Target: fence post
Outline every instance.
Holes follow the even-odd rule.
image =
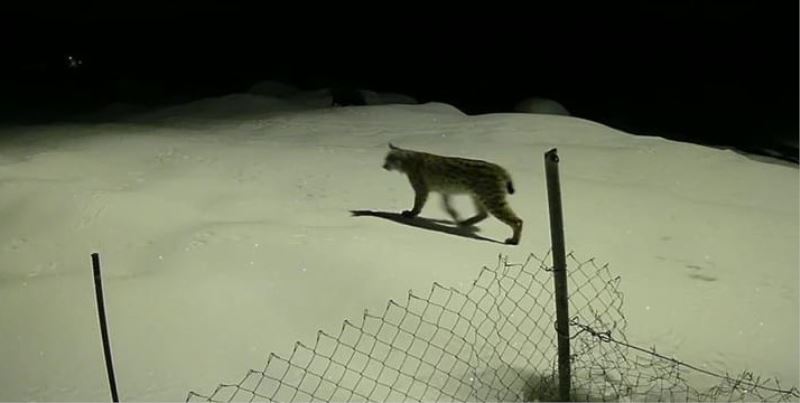
[[[555,287],[556,322],[558,353],[559,397],[560,401],[569,401],[571,385],[569,313],[564,233],[558,165],[559,159],[555,148],[545,153],[545,167],[549,209],[554,281]]]
[[[100,270],[99,253],[92,253],[92,259],[95,289],[100,327],[106,365],[111,392],[113,402],[118,403],[119,401],[117,391],[109,339],[108,335],[102,286],[102,280]]]

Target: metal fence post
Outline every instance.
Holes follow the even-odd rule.
[[[569,401],[571,385],[569,313],[564,233],[559,174],[558,167],[559,157],[555,148],[545,153],[545,167],[549,209],[554,281],[555,289],[556,323],[558,354],[559,395],[560,401]]]
[[[111,392],[113,402],[119,402],[114,372],[111,349],[108,333],[105,312],[100,265],[99,253],[92,253],[92,259],[94,279],[101,336],[103,344],[105,360]]]

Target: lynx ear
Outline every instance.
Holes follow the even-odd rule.
[[[389,144],[389,148],[392,150],[399,150],[399,148],[395,146],[390,142]]]

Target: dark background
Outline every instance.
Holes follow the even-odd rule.
[[[654,135],[757,152],[770,149],[782,152],[784,159],[797,161],[798,117],[798,3],[794,1],[750,1],[528,2],[525,8],[461,9],[455,4],[435,10],[429,5],[380,4],[383,10],[360,6],[302,4],[289,10],[264,1],[260,7],[198,1],[148,5],[138,2],[109,2],[103,6],[69,2],[26,3],[0,17],[2,36],[0,118],[5,123],[21,124],[80,118],[85,113],[115,102],[149,106],[187,101],[196,98],[244,91],[259,80],[278,79],[305,88],[348,86],[409,94],[422,101],[448,102],[470,114],[510,111],[517,101],[534,95],[558,100],[575,115],[639,134]],[[84,62],[70,69],[66,58],[71,55]]]

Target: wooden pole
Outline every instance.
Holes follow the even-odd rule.
[[[556,322],[558,353],[559,399],[563,401],[570,401],[571,377],[570,348],[569,312],[564,233],[559,174],[558,169],[559,158],[556,149],[552,149],[545,154],[545,166],[549,209],[554,281],[555,287]]]

